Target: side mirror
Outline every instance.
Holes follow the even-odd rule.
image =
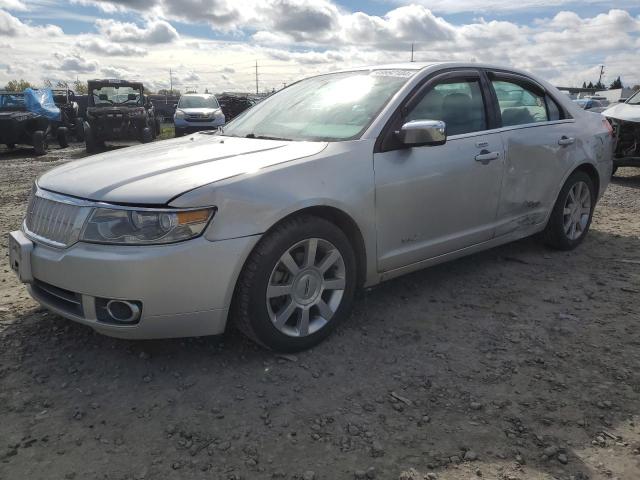
[[[173,106],[173,108],[177,108],[178,104],[176,103],[174,103]]]
[[[431,146],[441,145],[446,143],[446,126],[445,122],[437,120],[413,120],[403,124],[399,131],[395,132],[397,138],[407,147],[428,145]]]

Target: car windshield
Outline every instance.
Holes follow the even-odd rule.
[[[635,105],[640,105],[640,90],[639,90],[631,97],[630,97],[626,103],[628,104]]]
[[[142,103],[141,89],[136,87],[116,85],[104,85],[97,88],[93,88],[92,91],[93,102],[95,106],[124,105],[138,105]]]
[[[297,82],[266,99],[241,115],[225,126],[222,135],[230,136],[310,141],[342,141],[359,137],[375,118],[387,102],[415,72],[410,70],[375,70],[330,74],[314,77]]]
[[[24,95],[20,93],[2,93],[0,96],[0,110],[25,110]]]
[[[186,95],[181,97],[178,103],[178,108],[186,109],[187,108],[205,108],[216,109],[220,107],[216,99],[213,95],[206,95],[200,96],[190,95]]]

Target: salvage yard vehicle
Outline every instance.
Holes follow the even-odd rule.
[[[79,106],[75,99],[75,94],[72,90],[66,89],[53,89],[52,92],[55,105],[60,109],[62,126],[66,127],[68,131],[73,133],[77,141],[84,141],[84,122],[82,118],[79,114]]]
[[[623,103],[617,104],[601,113],[611,122],[616,134],[616,142],[613,163],[613,170],[612,175],[615,174],[619,167],[640,167],[640,90],[639,90]]]
[[[48,147],[48,136],[52,134],[57,137],[59,145],[64,148],[68,145],[66,128],[58,126],[54,128],[55,121],[49,118],[56,118],[55,106],[49,91],[39,91],[28,88],[23,93],[0,91],[0,142],[12,149],[18,144],[23,144],[33,146],[36,155],[44,155]]]
[[[179,137],[187,133],[191,133],[199,131],[215,129],[225,124],[225,117],[215,96],[211,94],[184,94],[179,99],[174,116],[175,137]]]
[[[460,63],[406,64],[349,70],[307,78],[282,89],[219,130],[103,154],[60,166],[42,175],[35,183],[22,230],[10,233],[10,263],[35,299],[50,310],[108,335],[126,338],[154,338],[220,334],[232,322],[257,343],[278,351],[296,351],[317,345],[349,315],[357,288],[535,234],[552,247],[565,250],[576,248],[587,235],[596,203],[608,185],[612,166],[613,131],[605,118],[581,110],[549,83],[524,72],[488,65]]]
[[[154,107],[144,94],[143,83],[120,80],[107,79],[105,80],[92,80],[88,82],[88,103],[84,128],[85,142],[87,152],[92,153],[103,147],[105,142],[111,140],[134,140],[144,143],[152,142],[160,131],[160,120],[156,117]]]

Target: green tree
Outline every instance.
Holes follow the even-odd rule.
[[[88,88],[86,83],[79,80],[76,80],[73,84],[73,89],[76,94],[83,95],[88,93]]]
[[[623,86],[620,75],[619,77],[618,75],[617,79],[612,82],[610,86],[610,89],[619,89],[623,88]]]
[[[586,82],[583,82],[582,88],[587,88],[587,86]]]
[[[589,89],[595,88],[593,82],[590,81],[588,85],[587,84],[587,88],[591,88]]]
[[[31,88],[32,84],[29,82],[22,79],[18,80],[13,80],[9,81],[5,87],[5,90],[17,92],[21,92],[25,90],[27,88]]]

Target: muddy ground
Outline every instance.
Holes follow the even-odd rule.
[[[570,253],[547,250],[533,240],[521,241],[385,283],[360,295],[353,316],[326,342],[311,351],[283,358],[254,346],[233,330],[222,337],[158,341],[125,341],[108,338],[42,310],[27,295],[7,266],[6,233],[20,226],[31,182],[43,171],[84,154],[77,146],[32,159],[28,149],[0,155],[0,478],[5,479],[401,479],[639,479],[640,470],[640,170],[623,169],[598,205],[590,235],[581,247]]]

